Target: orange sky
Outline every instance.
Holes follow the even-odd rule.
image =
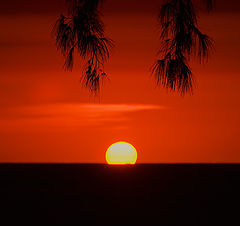
[[[52,27],[63,5],[55,1],[42,1],[37,5],[33,5],[30,0],[25,0],[21,6],[17,0],[10,3],[4,2],[0,12],[0,162],[105,162],[105,152],[108,146],[117,141],[122,140],[132,143],[138,149],[138,161],[147,163],[158,162],[240,162],[240,106],[239,102],[240,94],[239,86],[240,82],[239,54],[240,48],[240,3],[231,0],[226,8],[223,1],[218,1],[218,7],[215,13],[201,15],[201,28],[212,36],[216,42],[216,52],[211,58],[207,65],[191,64],[197,80],[197,87],[193,96],[188,96],[184,98],[172,93],[167,93],[164,89],[156,88],[153,80],[150,76],[150,68],[155,59],[159,44],[159,31],[156,18],[158,8],[156,0],[143,1],[138,5],[131,4],[126,8],[126,1],[109,1],[103,10],[107,34],[116,42],[110,61],[106,66],[106,70],[110,76],[110,81],[106,81],[100,96],[96,98],[89,95],[88,91],[82,88],[79,82],[81,74],[80,66],[76,66],[73,72],[66,72],[62,69],[63,59],[56,50],[51,32]]]

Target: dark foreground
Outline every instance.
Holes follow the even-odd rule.
[[[162,165],[111,166],[103,165],[0,165],[0,204],[3,209],[0,213],[0,222],[6,222],[0,225],[100,225],[192,225],[218,225],[222,224],[229,225],[240,225],[240,165]]]

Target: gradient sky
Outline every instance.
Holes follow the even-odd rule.
[[[65,72],[62,67],[63,59],[56,49],[51,31],[57,17],[64,9],[64,1],[54,0],[50,1],[15,0],[1,2],[0,16],[0,162],[105,162],[105,150],[114,142],[123,140],[132,143],[138,150],[138,161],[147,163],[192,162],[240,162],[240,69],[239,65],[240,59],[240,2],[233,0],[226,1],[218,0],[216,12],[209,14],[201,14],[200,27],[215,39],[217,50],[206,65],[192,64],[192,68],[196,77],[196,88],[193,96],[181,97],[177,94],[167,92],[161,88],[156,88],[153,80],[150,75],[150,69],[159,47],[159,30],[156,17],[161,1],[153,0],[143,1],[131,0],[107,0],[103,8],[104,19],[107,35],[116,42],[111,58],[106,67],[110,80],[106,82],[99,97],[93,97],[80,85],[81,69],[81,62],[75,67],[73,72]]]

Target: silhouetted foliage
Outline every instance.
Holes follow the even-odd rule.
[[[98,8],[101,1],[99,0],[66,0],[68,7],[68,13],[67,17],[64,15],[60,15],[59,19],[58,19],[54,28],[54,33],[56,37],[56,43],[57,47],[65,58],[65,63],[64,65],[66,70],[72,70],[74,62],[74,55],[76,52],[81,56],[83,60],[86,60],[87,64],[86,68],[83,73],[83,79],[84,85],[92,91],[92,92],[96,93],[100,90],[101,80],[107,75],[104,71],[104,62],[108,59],[110,54],[109,49],[113,46],[113,42],[109,39],[105,37],[104,33],[103,22],[101,21],[100,14],[98,11]]]
[[[193,79],[191,70],[188,63],[191,57],[197,57],[202,62],[208,59],[209,54],[213,48],[214,45],[212,39],[207,35],[201,32],[198,27],[198,20],[196,12],[196,8],[192,0],[170,0],[162,5],[159,15],[159,20],[162,27],[161,37],[162,45],[160,52],[162,59],[158,60],[153,66],[152,71],[156,78],[157,84],[161,85],[172,91],[178,90],[183,96],[187,93],[192,93],[193,87]],[[200,2],[204,3],[208,10],[212,9],[214,5],[214,0],[203,0]]]
[[[203,6],[209,11],[213,9],[215,0],[168,0],[162,6],[159,15],[159,19],[162,29],[161,36],[162,46],[160,50],[161,59],[157,60],[152,69],[152,72],[155,76],[158,85],[160,85],[172,91],[177,91],[182,95],[193,92],[193,78],[191,69],[188,62],[193,57],[198,58],[201,63],[208,59],[209,54],[213,48],[213,41],[208,35],[201,32],[198,27],[197,6]],[[66,70],[72,70],[74,63],[74,56],[77,52],[87,64],[83,73],[82,81],[85,86],[95,93],[99,92],[100,88],[101,82],[107,75],[104,71],[104,64],[110,55],[110,49],[113,45],[112,40],[105,37],[103,23],[98,10],[100,3],[104,0],[66,0],[68,8],[67,16],[61,15],[57,21],[54,29],[54,33],[56,37],[56,43],[57,47],[65,58],[65,63],[64,65]]]

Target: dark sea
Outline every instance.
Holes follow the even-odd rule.
[[[132,166],[112,166],[101,164],[0,164],[0,225],[4,226],[11,225],[116,225],[144,225],[149,226],[161,225],[165,226],[170,225],[198,226],[213,225],[240,225],[240,165],[202,164],[139,164]]]

